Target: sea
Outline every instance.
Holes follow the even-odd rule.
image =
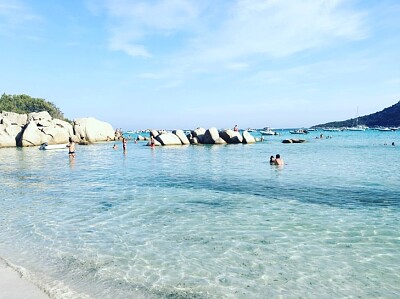
[[[37,148],[0,148],[0,256],[26,279],[30,280],[53,298],[345,298],[400,298],[400,131],[384,132],[369,130],[362,132],[311,132],[306,135],[291,135],[288,130],[280,130],[280,136],[265,136],[264,141],[250,144],[170,146],[151,148],[144,142],[134,142],[136,135],[128,135],[127,152],[123,153],[121,141],[116,142],[118,149],[112,149],[114,142],[77,146],[76,158],[70,159],[66,150],[41,151]],[[269,156],[279,154],[286,163],[282,166],[269,165]],[[282,140],[291,138],[306,139],[304,143],[284,144]]]

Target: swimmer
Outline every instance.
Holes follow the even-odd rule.
[[[280,154],[277,154],[275,158],[275,165],[283,165],[284,163],[283,159],[280,157]]]
[[[73,142],[72,137],[69,137],[69,142],[67,146],[69,149],[69,156],[71,157],[75,157],[75,143]]]

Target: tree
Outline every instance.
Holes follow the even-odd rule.
[[[0,111],[8,111],[17,113],[22,114],[27,114],[33,112],[37,112],[46,111],[54,118],[69,121],[68,119],[64,118],[64,115],[60,109],[53,103],[40,98],[33,98],[29,96],[24,94],[20,95],[6,95],[4,92],[0,99]]]

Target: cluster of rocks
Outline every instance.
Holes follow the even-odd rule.
[[[243,131],[243,133],[229,129],[223,130],[219,130],[214,127],[209,129],[199,128],[186,133],[182,130],[175,130],[171,132],[163,131],[152,130],[150,133],[154,140],[154,144],[159,146],[172,145],[201,144],[223,144],[254,143],[258,140],[254,137],[247,131]],[[139,136],[138,139],[145,139]],[[150,145],[150,142],[147,144]]]
[[[19,146],[23,147],[36,146],[40,145],[44,143],[51,144],[58,144],[67,143],[70,137],[76,142],[81,143],[89,143],[103,141],[113,140],[117,138],[114,130],[110,124],[98,120],[94,118],[81,118],[77,119],[72,123],[57,119],[53,119],[47,111],[24,114],[19,114],[11,112],[2,111],[0,114],[0,147],[12,147]]]

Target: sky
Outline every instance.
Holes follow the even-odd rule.
[[[52,102],[63,111],[67,118],[93,117],[108,122],[114,127],[126,130],[147,129],[190,129],[200,127],[232,128],[236,124],[241,128],[295,128],[348,119],[373,113],[397,103],[400,99],[400,0],[301,0],[67,0],[0,0],[0,94],[25,94]]]

